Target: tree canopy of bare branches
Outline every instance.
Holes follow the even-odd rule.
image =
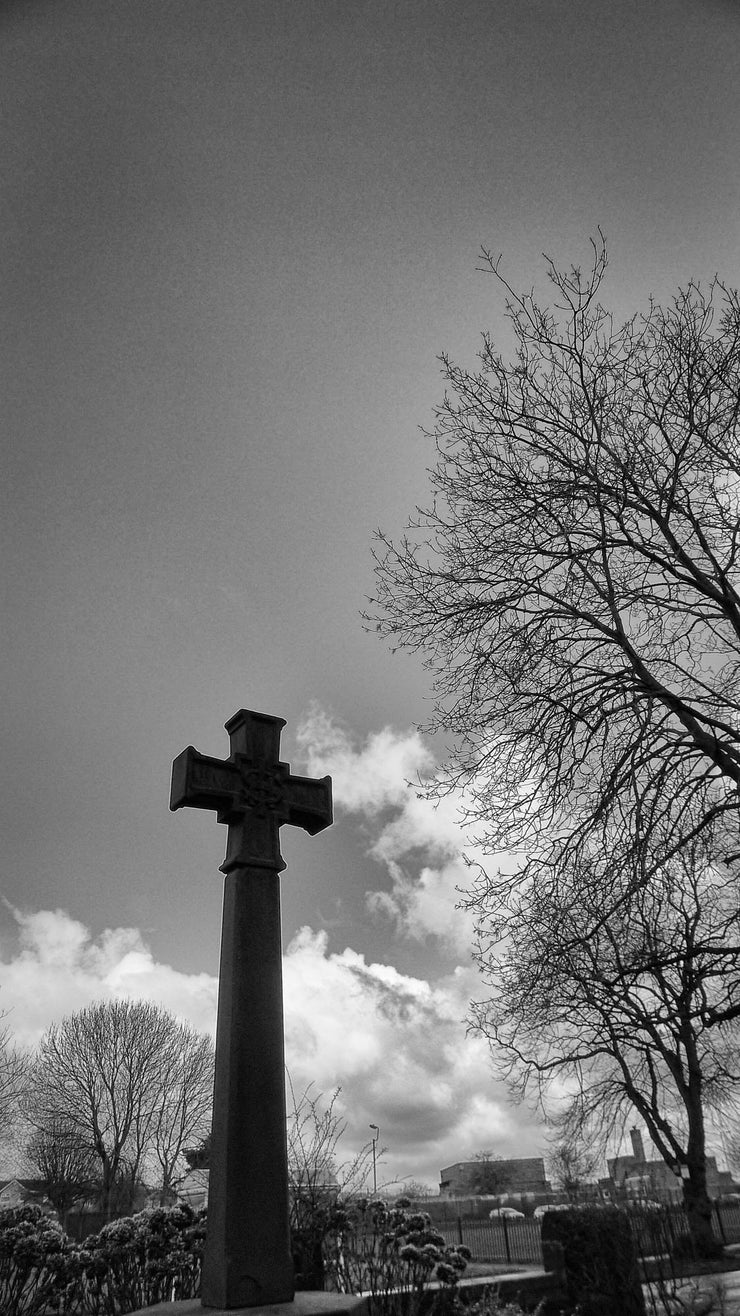
[[[596,1158],[589,1146],[577,1137],[571,1136],[569,1140],[556,1142],[548,1159],[548,1170],[557,1190],[565,1193],[571,1202],[576,1203],[590,1192],[590,1177],[596,1168]]]
[[[15,1045],[9,1028],[0,1025],[0,1144],[10,1147],[17,1137],[20,1110],[28,1071],[28,1057]]]
[[[322,1247],[324,1239],[336,1226],[338,1201],[356,1196],[366,1189],[372,1143],[367,1143],[358,1153],[346,1160],[339,1160],[339,1145],[347,1125],[337,1108],[341,1089],[336,1089],[327,1101],[322,1094],[313,1091],[311,1085],[297,1096],[288,1073],[287,1082],[290,1099],[286,1124],[288,1167],[290,1190],[290,1221],[296,1270],[306,1287],[323,1286],[324,1265]]]
[[[448,776],[468,782],[491,849],[520,849],[532,881],[574,880],[585,858],[619,891],[617,865],[629,883],[651,872],[688,839],[711,827],[726,860],[738,856],[737,790],[740,780],[740,597],[738,593],[738,512],[740,508],[740,302],[716,279],[706,291],[690,283],[666,309],[656,305],[617,329],[598,299],[607,261],[604,242],[597,242],[591,272],[548,270],[556,301],[555,313],[512,291],[489,256],[485,263],[505,288],[518,353],[508,364],[485,337],[478,371],[470,372],[442,358],[449,392],[437,413],[433,504],[417,516],[398,545],[382,536],[372,620],[398,646],[422,652],[434,677],[435,711],[429,729],[453,733],[456,745]]]
[[[506,1176],[502,1173],[501,1162],[501,1157],[486,1149],[480,1149],[473,1154],[473,1161],[477,1164],[472,1176],[470,1184],[472,1191],[479,1195],[496,1195],[502,1192],[506,1186]]]
[[[165,1065],[154,1104],[151,1143],[152,1156],[158,1167],[162,1203],[167,1203],[186,1167],[185,1148],[193,1142],[202,1139],[210,1133],[212,1109],[215,1052],[211,1039],[185,1024],[176,1024],[170,1031]]]
[[[701,1248],[713,1237],[706,1171],[706,1112],[732,1100],[740,1078],[734,1022],[740,1009],[740,972],[736,944],[737,901],[710,865],[701,863],[696,849],[673,858],[658,880],[637,888],[630,900],[581,937],[574,909],[564,918],[556,903],[532,902],[524,891],[503,940],[491,945],[484,892],[479,888],[472,903],[482,905],[474,954],[491,995],[473,1004],[473,1025],[489,1038],[498,1061],[518,1098],[533,1095],[553,1111],[565,1145],[605,1149],[632,1115],[639,1113],[657,1150],[681,1181],[692,1233]],[[590,920],[590,910],[583,910],[582,923]]]
[[[171,1188],[177,1159],[187,1142],[204,1134],[209,1124],[213,1077],[213,1049],[211,1043],[161,1009],[147,1002],[123,1000],[94,1004],[52,1026],[43,1037],[34,1064],[26,1111],[37,1144],[47,1149],[61,1128],[68,1146],[95,1162],[102,1209],[108,1212],[122,1192],[131,1196],[148,1160],[158,1163],[163,1194]]]

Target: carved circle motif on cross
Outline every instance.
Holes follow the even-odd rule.
[[[260,764],[256,766],[248,761],[238,761],[241,802],[259,817],[265,817],[282,809],[286,802],[285,787],[285,768],[281,765]]]

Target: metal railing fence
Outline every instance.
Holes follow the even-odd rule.
[[[541,1220],[530,1217],[523,1219],[503,1216],[493,1221],[459,1214],[455,1220],[435,1220],[434,1226],[450,1245],[463,1244],[470,1248],[474,1261],[514,1264],[522,1263],[542,1264]],[[644,1256],[660,1252],[670,1252],[676,1237],[687,1232],[686,1216],[682,1206],[664,1206],[657,1209],[636,1207],[628,1208],[640,1254]],[[713,1206],[713,1228],[718,1239],[724,1244],[740,1242],[740,1204],[718,1202]]]
[[[517,1264],[524,1262],[542,1264],[541,1228],[540,1221],[532,1218],[520,1219],[503,1216],[496,1220],[482,1220],[478,1218],[458,1217],[454,1224],[449,1221],[436,1221],[434,1226],[444,1237],[448,1245],[463,1244],[470,1248],[474,1260]]]

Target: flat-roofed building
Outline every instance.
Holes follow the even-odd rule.
[[[464,1161],[444,1168],[440,1172],[440,1196],[451,1198],[479,1195],[522,1194],[545,1194],[550,1192],[550,1184],[545,1175],[544,1159],[540,1157]]]

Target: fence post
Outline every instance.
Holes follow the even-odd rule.
[[[463,1239],[462,1220],[460,1215],[457,1216],[457,1222],[458,1242],[461,1246],[463,1243]]]
[[[506,1257],[507,1264],[512,1262],[509,1241],[508,1229],[505,1215],[501,1215],[500,1218],[503,1228]]]
[[[723,1245],[727,1245],[727,1238],[721,1214],[719,1200],[714,1200],[714,1209]]]

